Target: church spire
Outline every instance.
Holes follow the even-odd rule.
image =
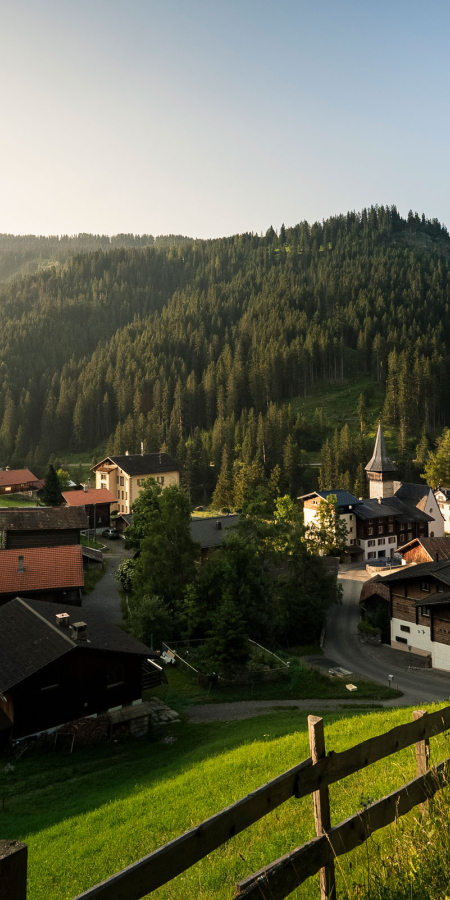
[[[371,499],[379,499],[392,497],[394,493],[394,475],[397,471],[396,466],[388,455],[384,437],[380,423],[379,423],[373,456],[365,468],[369,482],[369,493]]]
[[[381,422],[379,422],[374,451],[373,456],[365,468],[366,472],[369,472],[383,474],[393,473],[397,471],[396,467],[388,455],[384,437],[381,426]]]

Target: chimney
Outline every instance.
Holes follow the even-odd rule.
[[[141,442],[141,456],[145,455],[144,454],[144,444],[142,440]]]
[[[6,466],[5,471],[10,471],[10,466]]]
[[[71,627],[71,636],[74,641],[87,641],[87,624],[81,621],[80,622],[74,623]]]
[[[18,559],[18,564],[17,573],[23,574],[24,572],[24,556],[19,554]]]
[[[56,620],[56,625],[62,628],[68,628],[70,623],[70,615],[66,613],[59,613],[61,614],[56,614],[55,618]]]
[[[88,492],[88,487],[87,483],[84,483],[83,486],[83,490],[84,492]]]
[[[129,456],[129,452],[127,449],[125,452],[126,457],[127,456]]]
[[[383,499],[379,497],[378,500],[378,502],[381,506],[382,500]]]

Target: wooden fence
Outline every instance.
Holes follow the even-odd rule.
[[[320,873],[321,900],[335,900],[334,860],[365,842],[373,832],[391,823],[420,804],[423,811],[431,797],[450,782],[450,757],[429,769],[429,738],[445,731],[450,727],[450,705],[428,715],[423,710],[414,711],[412,722],[401,725],[341,752],[325,752],[323,719],[312,716],[308,718],[311,756],[235,803],[125,869],[79,895],[76,900],[138,900],[168,882],[289,799],[313,795],[316,837],[238,883],[235,900],[246,898],[282,900],[312,875]],[[330,822],[329,786],[352,774],[415,743],[418,774],[416,778],[332,828]],[[0,900],[26,900],[26,845],[13,841],[0,842]]]

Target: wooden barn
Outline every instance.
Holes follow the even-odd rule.
[[[0,509],[0,549],[8,550],[43,547],[56,547],[79,544],[81,531],[88,527],[88,521],[86,513],[83,507],[76,508],[64,507],[38,507],[25,509],[13,508],[6,508]]]
[[[117,504],[117,501],[110,491],[105,488],[94,489],[83,490],[74,490],[63,492],[63,497],[65,502],[68,507],[77,508],[83,508],[88,518],[88,527],[92,529],[109,527],[111,522],[111,506]]]
[[[154,652],[121,629],[106,623],[92,613],[72,607],[16,598],[0,608],[0,731],[4,737],[20,738],[55,728],[69,721],[140,703],[143,690],[165,682],[165,674],[155,660]]]
[[[6,494],[23,493],[35,493],[43,485],[29,469],[12,470],[7,466],[5,470],[0,470],[0,495]]]

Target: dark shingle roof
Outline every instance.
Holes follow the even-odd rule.
[[[398,470],[388,455],[383,433],[380,422],[378,429],[373,456],[365,468],[366,472],[383,473],[393,473]]]
[[[419,578],[431,575],[441,582],[450,584],[450,560],[443,560],[438,562],[421,563],[416,565],[406,566],[402,566],[392,573],[382,576],[378,575],[373,579],[387,583],[401,581],[406,579]]]
[[[357,497],[356,497],[346,490],[337,489],[333,490],[313,491],[308,494],[298,497],[297,500],[305,500],[315,496],[318,496],[326,500],[329,495],[336,495],[339,506],[346,506],[350,505],[354,506],[360,502]]]
[[[202,549],[207,549],[220,546],[228,530],[236,525],[239,518],[238,513],[229,515],[200,518],[195,518],[191,519],[190,526],[191,534],[194,541],[200,543]]]
[[[23,509],[17,508],[8,508],[0,509],[0,531],[22,531],[78,529],[86,529],[88,522],[84,508],[55,507],[36,507]]]
[[[359,602],[362,603],[368,598],[372,596],[377,595],[386,600],[390,600],[390,594],[389,587],[383,584],[384,579],[379,580],[380,576],[376,576],[364,583],[362,588]]]
[[[141,657],[152,656],[152,651],[145,645],[116,626],[107,623],[89,611],[65,604],[53,603],[17,598],[0,607],[0,691],[6,691],[33,674],[69,652],[74,652],[79,647],[85,650],[97,650],[136,654]],[[87,626],[87,641],[78,642],[71,639],[70,630],[58,627],[55,623],[55,615],[66,611],[70,616],[71,623],[83,621]]]
[[[148,476],[160,474],[171,471],[180,471],[180,465],[175,459],[165,452],[160,453],[114,456],[108,457],[112,462],[118,466],[130,476]]]
[[[355,509],[355,514],[362,519],[381,518],[393,516],[397,519],[400,524],[411,522],[426,522],[433,521],[432,517],[413,506],[408,505],[395,495],[393,497],[382,499],[380,503],[377,499],[366,499],[358,503]]]
[[[66,604],[36,600],[26,600],[27,604],[41,615],[52,626],[55,622],[55,615],[64,612],[69,613],[71,623],[82,621],[86,623],[88,642],[81,643],[85,648],[137,654],[141,656],[147,656],[153,652],[143,643],[117,626],[108,623],[94,613],[83,608],[70,606]]]
[[[438,592],[431,594],[426,598],[415,603],[414,607],[432,606],[443,605],[448,605],[450,602],[450,591],[446,592]]]
[[[24,601],[18,598],[0,607],[0,690],[5,691],[74,649],[75,645],[66,632],[55,627],[50,628],[47,621],[30,609],[31,601]]]
[[[418,507],[423,510],[430,490],[430,486],[422,484],[423,485],[412,483],[402,483],[395,493],[395,495],[403,501]]]

